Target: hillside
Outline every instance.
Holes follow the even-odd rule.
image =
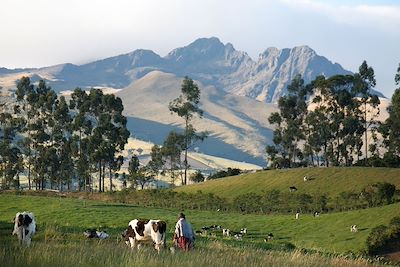
[[[288,193],[290,186],[295,186],[299,193],[316,194],[326,194],[331,197],[335,197],[342,192],[347,191],[354,191],[358,192],[364,187],[370,184],[380,182],[388,182],[393,184],[400,189],[400,169],[384,168],[373,168],[355,167],[347,168],[334,167],[330,168],[306,168],[278,170],[270,170],[213,180],[197,184],[189,185],[174,189],[180,192],[195,192],[199,190],[205,193],[213,193],[217,195],[228,199],[232,199],[237,196],[247,193],[260,193],[275,189]],[[303,179],[304,175],[312,179],[304,183]]]
[[[316,218],[309,215],[301,215],[299,220],[295,220],[293,215],[261,215],[189,210],[184,211],[195,230],[200,230],[202,226],[217,225],[236,231],[246,226],[248,230],[248,235],[244,237],[242,242],[227,238],[223,238],[219,231],[216,238],[207,238],[198,236],[198,250],[206,249],[215,246],[228,248],[233,245],[243,250],[256,249],[278,249],[288,243],[292,243],[298,248],[314,249],[319,251],[343,253],[352,251],[357,253],[365,249],[365,241],[372,228],[382,224],[386,224],[395,216],[400,216],[400,204],[395,204],[382,207],[347,212],[324,214]],[[60,245],[66,247],[70,244],[76,247],[83,243],[88,246],[91,242],[84,239],[82,233],[86,228],[97,228],[107,231],[112,237],[104,243],[116,245],[116,241],[128,222],[134,218],[160,218],[167,222],[168,245],[170,247],[173,229],[179,209],[146,208],[132,205],[85,200],[83,198],[75,199],[53,197],[21,196],[6,194],[0,194],[0,235],[5,237],[4,242],[0,242],[0,256],[4,246],[8,245],[16,237],[11,237],[12,219],[17,211],[28,210],[35,213],[38,224],[39,230],[33,241],[35,245]],[[269,232],[274,233],[274,241],[267,243],[262,241]],[[349,227],[354,224],[359,225],[359,233],[350,233]]]
[[[207,131],[210,135],[203,143],[199,142],[196,144],[201,152],[215,156],[253,163],[265,167],[265,158],[264,148],[266,144],[272,137],[272,131],[267,119],[270,113],[276,111],[276,107],[272,104],[264,103],[245,97],[227,93],[218,90],[213,86],[205,86],[199,83],[201,91],[200,107],[204,112],[202,119],[196,119],[192,122],[198,131]],[[124,114],[128,119],[128,127],[136,138],[161,144],[171,130],[178,130],[183,127],[183,120],[169,111],[168,103],[180,95],[181,79],[173,74],[157,71],[153,71],[115,94],[122,99],[124,106]]]

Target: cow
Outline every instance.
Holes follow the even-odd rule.
[[[230,229],[224,229],[226,228],[222,229],[223,233],[223,236],[230,236]]]
[[[131,248],[135,248],[139,249],[142,243],[147,242],[153,242],[155,248],[159,253],[161,249],[166,247],[166,222],[159,220],[149,220],[135,219],[130,221],[128,225],[128,229],[124,231],[122,235],[126,243],[130,244]]]
[[[247,234],[247,228],[242,228],[240,231],[241,234],[244,235],[242,234]]]
[[[241,240],[239,241],[243,240],[243,234],[239,233],[235,233],[234,236],[234,238],[237,240]]]
[[[269,242],[267,241],[273,240],[274,236],[272,233],[269,233],[265,239],[264,238],[264,242]]]
[[[294,192],[298,190],[297,189],[295,186],[290,186],[289,189],[290,192]]]
[[[358,232],[358,230],[357,225],[352,225],[350,229],[351,232]]]
[[[95,238],[104,239],[108,238],[109,236],[106,232],[100,231],[95,230],[97,229],[88,229],[83,232],[84,236],[89,239]]]
[[[14,231],[13,229],[12,235],[17,235],[19,242],[24,245],[29,246],[30,246],[32,238],[36,231],[36,223],[34,215],[32,212],[28,212],[24,211],[25,212],[17,212],[15,217],[14,220]]]
[[[306,176],[304,176],[303,179],[304,182],[307,182],[308,181],[308,177]]]
[[[300,218],[299,217],[300,213],[298,211],[295,215],[295,218],[296,220]]]

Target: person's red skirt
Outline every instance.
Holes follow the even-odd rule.
[[[182,236],[178,238],[177,243],[179,248],[185,251],[191,250],[193,248],[193,244],[191,240],[183,236]]]

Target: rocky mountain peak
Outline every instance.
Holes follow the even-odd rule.
[[[305,45],[292,48],[279,49],[275,47],[269,47],[254,61],[244,52],[235,49],[231,43],[224,44],[216,37],[209,38],[200,38],[187,45],[173,50],[167,56],[162,57],[150,50],[139,49],[130,53],[95,61],[84,65],[65,65],[61,68],[55,68],[37,69],[38,74],[42,75],[48,69],[54,79],[49,82],[52,87],[58,90],[72,89],[76,87],[104,86],[122,88],[149,73],[156,70],[174,74],[179,77],[188,76],[206,85],[211,85],[220,90],[257,99],[264,102],[276,102],[286,91],[286,87],[297,74],[301,74],[307,84],[317,76],[322,74],[328,77],[338,74],[350,74],[337,63],[333,63],[326,58],[317,54],[313,49]],[[0,75],[5,75],[13,71],[0,68]]]

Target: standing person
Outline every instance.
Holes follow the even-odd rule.
[[[175,247],[177,247],[185,251],[186,251],[190,250],[194,248],[195,235],[192,227],[191,224],[186,221],[184,213],[180,213],[176,224],[175,231],[173,239]]]

